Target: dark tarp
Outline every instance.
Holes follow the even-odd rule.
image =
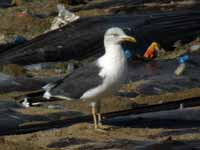
[[[131,35],[136,37],[138,41],[137,44],[129,45],[129,46],[132,51],[136,51],[143,52],[152,41],[156,41],[160,43],[162,47],[167,48],[171,47],[175,41],[179,40],[186,41],[192,40],[192,39],[197,37],[200,33],[199,27],[200,21],[200,11],[186,11],[182,12],[174,12],[162,13],[150,14],[132,15],[110,16],[88,17],[83,18],[60,29],[42,35],[26,43],[16,47],[8,49],[0,49],[0,64],[9,63],[13,63],[25,65],[30,64],[51,61],[66,61],[71,59],[75,59],[80,60],[96,55],[98,53],[103,53],[103,37],[105,30],[111,27],[117,26],[122,28],[126,30]]]

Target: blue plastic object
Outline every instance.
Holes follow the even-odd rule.
[[[27,40],[27,39],[21,36],[16,36],[13,41],[15,44],[22,44],[26,42]]]
[[[133,56],[133,55],[129,49],[126,49],[124,50],[126,58],[129,60],[131,60]]]
[[[184,55],[179,58],[179,63],[181,64],[186,63],[189,59],[189,55]]]

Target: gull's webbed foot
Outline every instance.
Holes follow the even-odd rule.
[[[90,106],[92,107],[92,113],[94,124],[94,130],[100,132],[105,133],[111,128],[102,124],[102,119],[101,114],[96,112],[96,103],[94,102],[92,102]]]

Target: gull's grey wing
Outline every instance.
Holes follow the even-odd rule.
[[[80,69],[75,70],[75,71],[65,78],[50,90],[51,95],[54,96],[64,97],[74,99],[78,99],[88,90],[98,86],[98,85],[102,84],[103,80],[103,78],[98,75],[101,69],[96,63],[89,64],[79,68]]]

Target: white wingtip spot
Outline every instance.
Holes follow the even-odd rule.
[[[50,99],[52,96],[50,92],[48,91],[46,91],[43,96],[43,98]]]
[[[49,83],[47,84],[41,88],[47,91],[51,90],[55,85],[54,83]]]
[[[23,107],[27,108],[30,107],[30,103],[29,103],[27,98],[24,98],[24,101],[21,103]]]

